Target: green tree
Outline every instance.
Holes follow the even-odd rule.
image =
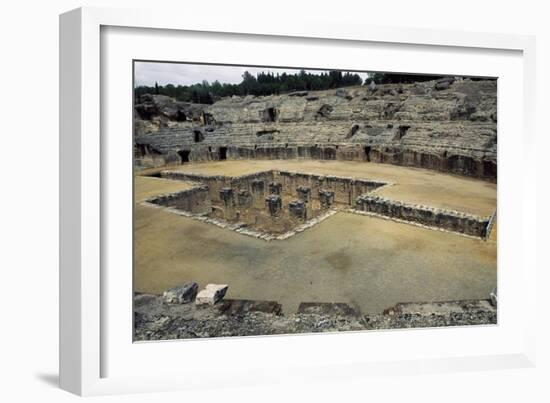
[[[362,81],[359,75],[352,73],[335,70],[326,72],[310,73],[302,69],[294,73],[283,72],[275,74],[270,71],[261,71],[254,77],[249,71],[245,71],[242,76],[242,81],[238,84],[221,83],[217,80],[210,84],[207,80],[188,86],[169,84],[160,87],[157,81],[153,87],[143,86],[138,86],[134,89],[136,102],[141,102],[142,96],[146,94],[158,94],[170,96],[181,102],[206,103],[212,103],[221,97],[237,95],[241,96],[250,95],[260,96],[290,92],[300,90],[325,90],[344,86],[361,85]]]

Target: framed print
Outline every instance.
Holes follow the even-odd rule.
[[[170,14],[83,8],[61,15],[61,204],[60,331],[62,388],[82,395],[266,383],[271,375],[322,379],[331,368],[343,379],[351,372],[366,376],[372,373],[412,373],[420,367],[431,371],[530,366],[533,358],[531,318],[535,272],[531,243],[526,242],[534,213],[523,207],[530,204],[532,165],[513,162],[530,156],[532,146],[533,41],[531,37],[347,26],[322,27],[314,22],[283,29],[272,24],[235,24],[214,20],[184,24]],[[236,363],[229,380],[226,371],[211,365],[213,359]]]
[[[497,323],[497,239],[495,230],[497,198],[497,78],[445,76],[182,63],[134,60],[134,328],[134,341],[140,341],[464,325],[489,325]]]

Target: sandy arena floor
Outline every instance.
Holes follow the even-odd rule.
[[[367,313],[376,313],[399,302],[434,301],[486,298],[496,283],[496,235],[487,241],[478,240],[371,217],[340,213],[304,232],[286,240],[266,242],[161,210],[143,206],[139,202],[156,194],[176,191],[188,187],[187,183],[155,178],[135,177],[135,291],[158,293],[184,282],[197,281],[201,287],[208,283],[229,283],[228,298],[275,300],[281,302],[285,312],[295,312],[300,302],[347,302]],[[273,168],[384,180],[396,184],[379,192],[389,198],[483,215],[490,215],[496,207],[496,184],[423,170],[371,163],[306,161],[225,161],[209,163],[187,164],[176,168],[186,172],[235,175]]]

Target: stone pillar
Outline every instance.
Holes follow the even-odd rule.
[[[220,188],[220,199],[222,203],[224,210],[224,215],[226,219],[231,219],[235,218],[235,206],[233,188]]]
[[[325,190],[321,189],[320,191],[319,189],[319,194],[320,204],[322,209],[327,209],[331,207],[334,203],[334,193],[333,191]]]
[[[274,194],[281,195],[282,191],[282,183],[272,182],[270,183],[269,184],[269,190],[270,194]]]
[[[264,195],[264,190],[265,184],[263,180],[252,180],[251,183],[251,192],[254,206],[257,208],[261,208],[263,207]]]
[[[273,194],[266,197],[265,202],[269,213],[272,217],[276,217],[280,214],[282,206],[282,201],[280,196],[278,195],[273,195]]]
[[[350,205],[352,205],[354,200],[357,200],[355,199],[363,193],[360,191],[360,187],[356,181],[352,179],[349,183],[349,201]]]
[[[294,189],[296,185],[295,180],[295,174],[290,172],[290,173],[285,174],[284,179],[284,183],[285,189],[288,189],[290,194],[292,191],[292,189]]]
[[[289,203],[289,213],[290,217],[295,219],[304,220],[307,218],[307,213],[306,204],[304,201],[300,200],[294,200]]]
[[[307,203],[311,201],[311,188],[309,187],[304,186],[300,186],[296,188],[297,194],[299,199]]]

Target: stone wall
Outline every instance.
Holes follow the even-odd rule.
[[[300,187],[305,187],[311,189],[312,198],[319,200],[321,191],[330,191],[334,193],[334,202],[346,205],[353,205],[354,200],[360,195],[367,193],[387,184],[379,181],[333,176],[328,176],[304,173],[285,171],[278,171],[275,176],[283,185],[283,188],[288,190],[293,196],[298,196],[296,189]]]
[[[211,201],[221,202],[220,195],[221,188],[234,188],[235,194],[240,190],[248,190],[251,194],[260,198],[263,204],[263,199],[267,192],[268,183],[273,181],[274,176],[273,171],[258,172],[253,174],[231,177],[220,175],[206,175],[185,173],[177,171],[168,170],[160,172],[161,177],[168,179],[203,183],[206,187]],[[253,181],[260,181],[264,183],[263,190],[253,188]]]
[[[161,178],[202,183],[206,185],[211,201],[220,202],[220,190],[224,188],[232,188],[235,195],[240,191],[248,191],[254,200],[259,200],[263,204],[266,196],[271,193],[270,184],[280,184],[282,194],[296,198],[300,197],[297,189],[301,187],[310,189],[311,199],[320,200],[320,191],[330,191],[334,193],[334,202],[351,206],[355,203],[355,199],[362,194],[367,193],[387,184],[379,181],[336,176],[274,170],[233,177],[218,175],[207,175],[187,173],[171,170],[166,170],[160,172]]]
[[[301,158],[367,161],[421,167],[494,180],[497,175],[497,84],[495,80],[477,81],[451,78],[448,85],[439,85],[436,81],[407,84],[384,84],[371,91],[365,86],[347,88],[343,91],[332,90],[305,92],[303,96],[277,95],[261,97],[226,97],[210,105],[189,105],[163,99],[156,104],[152,95],[150,108],[144,108],[142,104],[136,105],[135,135],[135,155],[137,164],[148,166],[170,163],[232,159],[290,159]]]
[[[150,203],[166,207],[172,207],[183,211],[187,211],[194,214],[209,214],[212,210],[211,200],[208,191],[208,187],[203,185],[198,185],[195,187],[178,192],[157,196],[146,201]]]
[[[358,197],[356,201],[356,209],[362,211],[431,227],[439,228],[472,236],[483,238],[487,236],[491,221],[489,217],[480,217],[453,211],[403,203],[374,195],[365,194]]]

